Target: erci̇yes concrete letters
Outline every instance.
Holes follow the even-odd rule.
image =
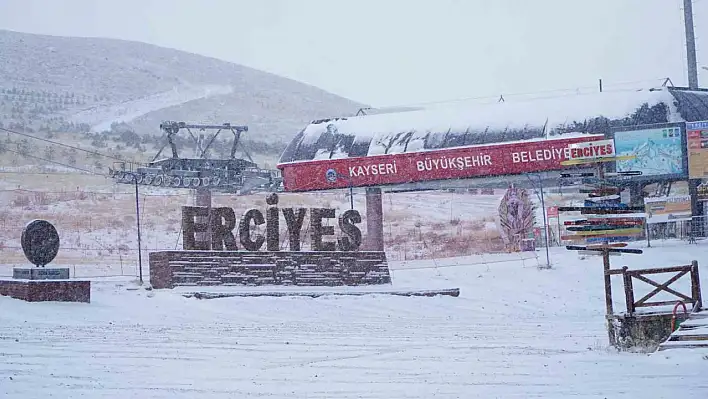
[[[280,214],[282,213],[288,232],[289,251],[301,251],[301,236],[306,215],[309,211],[310,250],[315,251],[357,251],[362,241],[362,232],[356,225],[362,222],[361,214],[355,210],[347,210],[338,217],[339,236],[335,238],[335,227],[322,222],[327,219],[333,219],[337,216],[334,208],[278,208],[278,194],[269,194],[266,199],[267,207],[265,214],[257,209],[248,209],[238,221],[234,209],[227,207],[204,207],[186,206],[182,207],[183,250],[218,250],[235,251],[241,248],[250,251],[259,251],[265,244],[267,251],[280,251]],[[211,232],[211,241],[196,241],[196,233],[207,233]],[[265,235],[253,231],[255,226],[265,225]],[[201,219],[207,222],[196,222]]]

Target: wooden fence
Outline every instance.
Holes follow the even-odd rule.
[[[629,270],[627,266],[620,269],[608,270],[607,274],[612,275],[617,274],[621,274],[623,278],[627,312],[630,315],[634,314],[638,308],[673,305],[680,301],[692,305],[694,311],[702,309],[702,302],[698,262],[694,261],[689,265],[676,266],[660,268]],[[652,291],[637,300],[635,298],[633,283],[633,278],[655,287]],[[691,291],[689,294],[683,293],[675,289],[671,285],[685,275],[690,273]],[[675,273],[662,284],[645,276],[662,273]],[[674,296],[677,299],[664,301],[648,301],[661,292],[665,292]]]

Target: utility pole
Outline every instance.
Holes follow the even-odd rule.
[[[692,6],[692,0],[683,0],[684,10],[685,33],[686,39],[687,61],[688,83],[690,89],[698,89],[698,77],[696,53]]]
[[[139,191],[139,186],[137,178],[137,175],[133,174],[133,179],[135,186],[135,197],[136,213],[137,233],[138,255],[139,279],[140,285],[143,285],[142,257],[141,252],[142,249],[141,244],[141,237],[140,214]]]
[[[699,89],[696,53],[692,4],[693,0],[683,0],[687,58],[687,66],[689,89]],[[697,200],[697,188],[700,183],[700,179],[688,179],[689,193],[691,196],[691,201],[692,215],[701,216],[704,214],[704,203]],[[701,223],[699,230],[702,237],[704,231],[704,227]]]

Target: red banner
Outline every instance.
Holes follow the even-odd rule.
[[[426,181],[506,175],[564,169],[560,162],[569,159],[570,152],[569,144],[605,139],[601,134],[593,136],[469,147],[376,156],[288,163],[277,165],[283,173],[285,191],[309,191],[352,187],[386,185]]]

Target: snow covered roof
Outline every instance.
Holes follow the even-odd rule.
[[[611,127],[685,121],[708,120],[708,90],[689,91],[683,88],[661,88],[645,90],[597,93],[486,104],[462,105],[406,112],[338,118],[315,121],[306,126],[292,141],[281,156],[279,164],[305,161],[348,158],[421,151],[466,146],[538,139],[569,137],[581,134],[605,134]]]

